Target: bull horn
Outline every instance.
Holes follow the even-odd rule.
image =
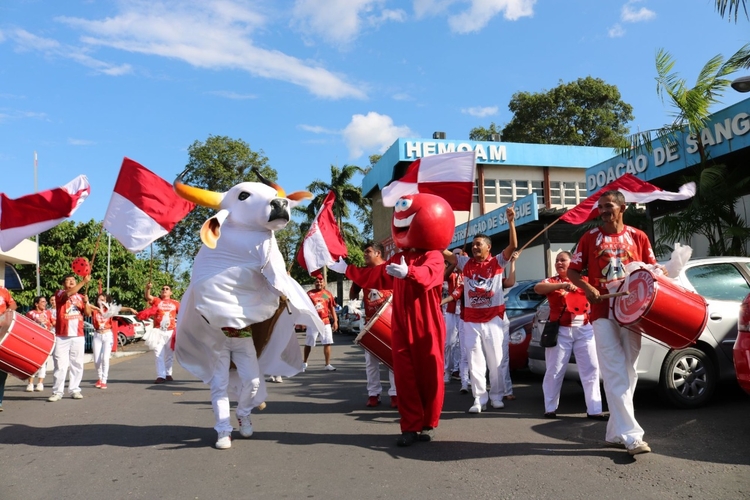
[[[220,209],[224,194],[211,191],[187,185],[183,181],[183,177],[186,171],[186,170],[178,175],[173,184],[174,191],[181,197],[185,199],[201,206],[218,210]]]
[[[286,198],[286,194],[283,188],[280,187],[280,186],[264,177],[257,168],[253,167],[252,170],[256,175],[262,183],[270,187],[271,187],[277,191],[277,195],[282,198]]]

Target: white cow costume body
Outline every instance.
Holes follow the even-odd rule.
[[[241,183],[222,194],[190,187],[181,182],[182,174],[175,182],[175,190],[183,197],[199,204],[221,210],[204,224],[200,234],[204,243],[195,259],[190,284],[182,299],[177,324],[175,352],[178,362],[191,373],[211,386],[212,398],[220,441],[223,433],[230,433],[228,390],[230,358],[236,364],[242,383],[238,401],[237,417],[249,417],[250,410],[265,401],[264,374],[292,376],[302,371],[303,363],[294,325],[303,324],[309,328],[322,329],[323,325],[309,298],[299,284],[289,276],[273,232],[288,224],[290,208],[304,197],[312,197],[308,192],[292,193],[288,199],[278,186],[251,182]],[[286,308],[279,316],[269,340],[258,358],[251,338],[228,338],[221,328],[240,330],[273,317],[279,307],[281,297],[286,298]]]

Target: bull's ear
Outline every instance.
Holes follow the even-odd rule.
[[[200,234],[202,242],[210,249],[214,249],[221,233],[220,229],[223,222],[230,213],[226,210],[220,210],[217,214],[205,221],[201,229]]]
[[[312,193],[305,191],[298,191],[288,194],[286,199],[290,200],[290,206],[295,206],[299,204],[302,200],[309,199],[313,199]]]

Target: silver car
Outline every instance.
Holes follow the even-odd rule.
[[[736,381],[732,355],[732,350],[737,334],[737,324],[740,304],[750,290],[750,257],[711,257],[690,260],[681,271],[677,279],[682,286],[703,296],[708,304],[708,323],[694,346],[679,350],[671,349],[644,336],[637,367],[638,387],[658,387],[670,403],[681,408],[694,408],[706,404],[712,397],[719,381]],[[529,346],[529,368],[534,373],[545,374],[544,348],[539,345],[542,328],[541,322],[550,315],[546,300],[537,310]],[[573,354],[564,377],[578,381],[578,373]]]

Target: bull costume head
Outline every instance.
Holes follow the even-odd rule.
[[[287,195],[281,187],[262,176],[258,170],[252,169],[261,182],[244,182],[234,186],[224,193],[219,193],[187,185],[183,181],[184,171],[177,177],[173,184],[175,192],[183,198],[201,206],[218,210],[218,212],[204,223],[200,231],[201,239],[208,248],[214,249],[221,234],[221,225],[228,220],[252,230],[263,230],[276,231],[285,227],[289,221],[291,208],[297,205],[303,200],[313,198],[309,191],[298,191]]]
[[[441,250],[447,248],[451,241],[454,232],[455,220],[453,212],[448,202],[439,196],[425,193],[406,195],[399,198],[395,205],[392,221],[392,237],[397,247],[402,249],[413,248],[423,250]]]

